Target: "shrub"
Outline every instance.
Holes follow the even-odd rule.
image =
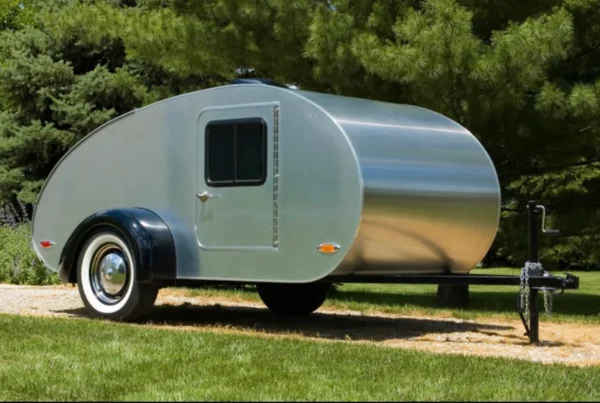
[[[31,232],[29,223],[24,223],[14,226],[5,224],[0,226],[0,283],[5,283],[27,285],[44,285],[57,284],[60,282],[56,273],[48,270],[35,254],[31,244]]]

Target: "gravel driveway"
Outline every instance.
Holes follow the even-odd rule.
[[[304,318],[289,318],[273,315],[261,304],[222,298],[190,297],[182,290],[165,289],[160,291],[154,312],[147,322],[130,326],[150,326],[191,331],[202,331],[253,334],[263,337],[303,338],[323,342],[366,343],[391,348],[410,348],[440,353],[491,356],[521,359],[547,363],[561,363],[580,366],[600,365],[600,325],[545,323],[543,316],[540,321],[540,336],[543,342],[538,346],[530,346],[519,320],[503,322],[471,321],[434,317],[411,317],[373,313],[366,314],[347,311],[321,309],[311,316]],[[20,286],[0,284],[0,313],[28,315],[87,318],[76,287],[68,286]]]

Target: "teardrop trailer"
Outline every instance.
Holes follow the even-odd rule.
[[[149,312],[161,287],[230,282],[253,283],[266,307],[281,314],[309,314],[322,306],[332,283],[345,282],[520,285],[524,280],[518,276],[486,276],[469,274],[490,248],[500,220],[500,188],[495,168],[485,149],[469,131],[444,116],[422,108],[299,90],[260,82],[232,84],[173,97],[125,114],[96,129],[67,152],[51,172],[38,198],[32,222],[32,247],[47,268],[57,273],[62,282],[77,284],[83,303],[92,315],[115,320],[132,320]],[[537,340],[537,290],[542,287],[560,290],[579,287],[577,277],[558,278],[538,267],[527,273],[527,290],[531,287],[530,339]],[[537,262],[537,205],[530,207],[530,262]]]

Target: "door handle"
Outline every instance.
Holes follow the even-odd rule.
[[[210,199],[213,198],[217,198],[221,196],[217,195],[213,195],[206,191],[201,192],[203,193],[198,193],[197,192],[196,197],[200,199],[201,202],[205,202]]]

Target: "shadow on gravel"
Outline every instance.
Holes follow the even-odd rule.
[[[374,341],[383,342],[387,340],[408,339],[430,334],[465,332],[474,332],[482,335],[512,338],[514,343],[526,342],[526,338],[505,333],[515,329],[511,326],[504,326],[443,320],[411,318],[392,318],[315,312],[311,315],[303,317],[292,317],[276,315],[265,308],[193,305],[186,303],[181,305],[157,305],[144,321],[138,321],[137,325],[170,326],[193,326],[200,327],[223,326],[239,330],[250,330],[274,335],[292,333],[309,337],[335,340]],[[88,318],[87,312],[83,308],[72,310],[64,310],[59,312]]]

